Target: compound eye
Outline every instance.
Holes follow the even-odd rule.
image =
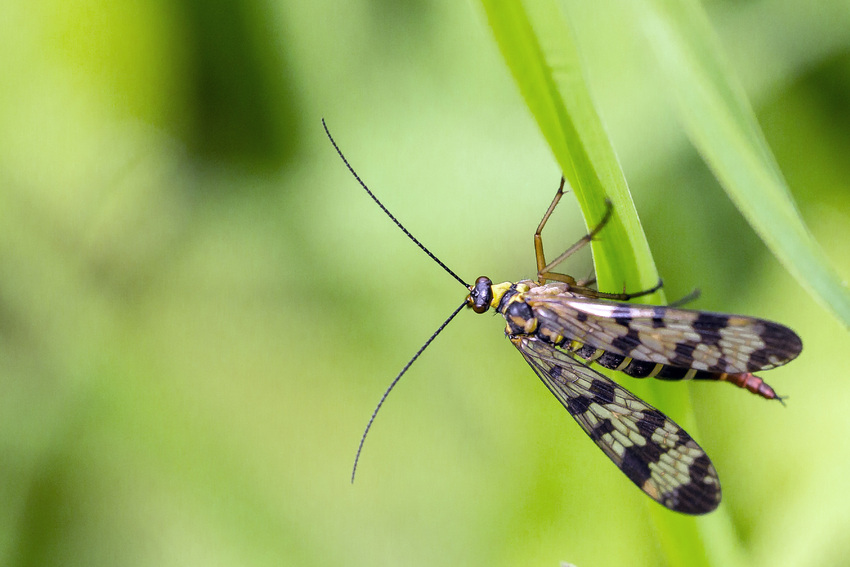
[[[492,281],[485,276],[481,276],[476,281],[471,290],[468,300],[474,312],[480,314],[486,312],[489,308],[492,301]]]

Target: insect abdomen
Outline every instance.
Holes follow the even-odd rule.
[[[574,341],[572,343],[557,345],[590,362],[595,362],[603,367],[621,372],[635,378],[641,378],[652,377],[658,379],[671,381],[686,380],[699,380],[726,381],[767,399],[776,399],[780,398],[773,389],[759,377],[751,373],[719,373],[639,360],[596,348]]]
[[[613,352],[595,348],[575,340],[571,341],[543,326],[539,326],[529,307],[529,317],[534,318],[534,336],[550,344],[563,349],[588,362],[594,362],[605,368],[615,370],[636,378],[645,378],[650,377],[667,381],[694,380],[726,381],[767,399],[781,399],[772,388],[759,377],[751,373],[720,373],[675,366],[636,359]]]
[[[583,359],[591,362],[595,362],[603,367],[619,371],[636,378],[657,377],[664,369],[682,370],[681,375],[671,379],[687,379],[684,375],[689,370],[675,368],[663,364],[639,360],[601,349],[597,349],[577,341],[572,342],[561,346]]]

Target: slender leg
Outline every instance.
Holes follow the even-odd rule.
[[[556,273],[551,271],[559,264],[586,245],[598,234],[610,219],[613,211],[613,206],[610,201],[606,201],[606,212],[599,224],[577,242],[551,262],[546,263],[541,234],[545,225],[564,193],[563,189],[565,181],[562,177],[558,190],[552,202],[543,217],[534,235],[534,242],[538,273],[538,281],[543,284],[547,280],[559,281],[575,287],[577,283],[574,278],[565,274]]]
[[[680,307],[688,303],[697,299],[701,294],[700,289],[695,289],[687,295],[675,301],[669,303],[667,307]]]
[[[660,278],[658,283],[651,288],[637,292],[631,293],[624,292],[622,293],[614,293],[602,292],[597,290],[576,285],[571,285],[569,289],[583,296],[594,298],[610,299],[619,301],[623,301],[651,294],[657,291],[663,287],[663,282]],[[551,277],[554,274],[547,274],[548,279],[556,279]]]
[[[571,276],[551,271],[559,264],[592,241],[595,236],[600,232],[611,218],[613,211],[613,205],[610,201],[606,201],[606,211],[601,221],[586,235],[551,262],[546,263],[541,234],[544,227],[564,193],[565,179],[562,177],[556,194],[538,226],[534,236],[534,243],[538,274],[538,282],[542,284],[549,280],[565,283],[573,290],[581,294],[589,297],[611,299],[624,301],[633,298],[651,294],[664,286],[661,280],[652,288],[634,293],[610,293],[602,292],[586,287],[595,282],[595,278],[591,278],[578,282]]]
[[[545,283],[541,276],[546,272],[547,265],[545,259],[541,234],[544,227],[564,193],[565,178],[562,175],[558,189],[554,198],[544,215],[538,226],[534,235],[534,244],[538,274],[538,282]],[[566,283],[575,283],[575,279],[568,278],[573,281]]]

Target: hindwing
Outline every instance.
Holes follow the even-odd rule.
[[[703,514],[714,510],[720,502],[721,490],[716,471],[707,455],[685,431],[662,413],[598,372],[545,342],[529,336],[515,336],[510,339],[542,381],[606,455],[643,491],[667,508],[687,514]]]

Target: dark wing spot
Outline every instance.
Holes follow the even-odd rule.
[[[716,473],[707,455],[703,454],[694,461],[689,470],[691,481],[664,495],[665,505],[679,512],[695,515],[709,513],[717,507],[721,499],[721,491],[718,482],[705,483],[705,480],[710,477],[716,477]]]
[[[701,343],[711,346],[717,346],[721,339],[721,335],[717,330],[711,329],[708,330],[704,329],[694,329],[700,338]]]
[[[570,413],[575,416],[583,414],[587,411],[592,401],[591,399],[583,396],[575,396],[577,397],[568,398],[567,402],[568,406],[567,408]]]
[[[637,426],[641,435],[646,438],[647,442],[643,447],[627,447],[624,453],[623,460],[621,467],[624,473],[636,484],[642,488],[644,483],[651,477],[649,463],[658,462],[661,455],[665,452],[663,448],[650,440],[652,433],[659,427],[663,425],[666,419],[658,410],[645,410],[641,419],[637,421]]]
[[[797,356],[802,351],[802,343],[800,337],[790,329],[782,325],[767,321],[762,321],[763,327],[759,335],[766,345],[779,353],[785,354],[789,360]]]
[[[698,485],[705,484],[705,479],[709,476],[709,472],[714,469],[707,455],[703,454],[695,460],[691,466],[689,471],[692,482],[698,484]]]
[[[746,366],[748,371],[755,371],[775,366],[794,359],[802,350],[802,343],[799,337],[788,328],[778,324],[762,320],[762,328],[759,333],[759,337],[766,346],[751,353]]]
[[[645,410],[642,412],[643,416],[636,423],[638,430],[643,437],[650,439],[657,429],[663,427],[667,420],[665,416],[657,410],[653,409],[651,410]]]
[[[627,355],[634,349],[642,344],[641,343],[638,332],[630,328],[626,334],[617,337],[611,341],[611,345],[617,350]]]
[[[746,369],[751,372],[760,370],[767,366],[773,366],[769,358],[770,354],[775,356],[778,354],[773,349],[767,348],[762,348],[752,352],[748,358],[746,365]]]
[[[676,345],[674,350],[676,354],[680,355],[687,358],[692,359],[694,350],[696,345],[689,342],[681,342]]]
[[[727,327],[729,319],[726,315],[710,313],[699,313],[692,326],[694,330],[700,337],[700,341],[704,344],[713,346],[718,344],[721,338],[720,330]]]
[[[656,307],[653,309],[652,328],[662,328],[666,326],[664,319],[666,314],[666,310],[662,307]]]
[[[590,384],[589,390],[593,395],[593,401],[601,405],[610,404],[615,398],[614,386],[611,382],[595,379]]]
[[[674,355],[670,360],[670,365],[689,368],[693,362],[693,352],[696,345],[690,342],[681,342],[676,344],[674,351]]]
[[[710,372],[720,373],[727,372],[731,370],[730,366],[728,362],[724,356],[720,356],[715,364],[709,367],[708,370]]]
[[[611,317],[615,319],[619,324],[627,326],[629,325],[632,319],[632,308],[623,305],[619,305],[612,309]]]
[[[651,472],[649,467],[649,463],[654,463],[659,461],[660,455],[664,452],[661,447],[651,442],[642,447],[638,447],[632,446],[625,449],[621,466],[622,471],[638,486],[642,488],[646,481],[651,478]]]
[[[725,315],[712,313],[701,312],[698,315],[693,324],[693,328],[699,332],[701,330],[715,330],[722,329],[728,326],[729,317]]]
[[[699,486],[692,483],[688,483],[664,495],[665,505],[675,511],[691,515],[699,515],[708,513],[717,508],[720,500],[720,490],[714,485],[705,485]]]
[[[612,423],[609,419],[603,419],[597,424],[589,434],[591,438],[598,443],[601,438],[606,434],[614,431],[614,427]]]
[[[621,465],[621,469],[632,482],[642,489],[646,481],[650,478],[651,474],[648,464],[640,455],[640,451],[633,446],[626,448],[623,455],[623,459]]]

